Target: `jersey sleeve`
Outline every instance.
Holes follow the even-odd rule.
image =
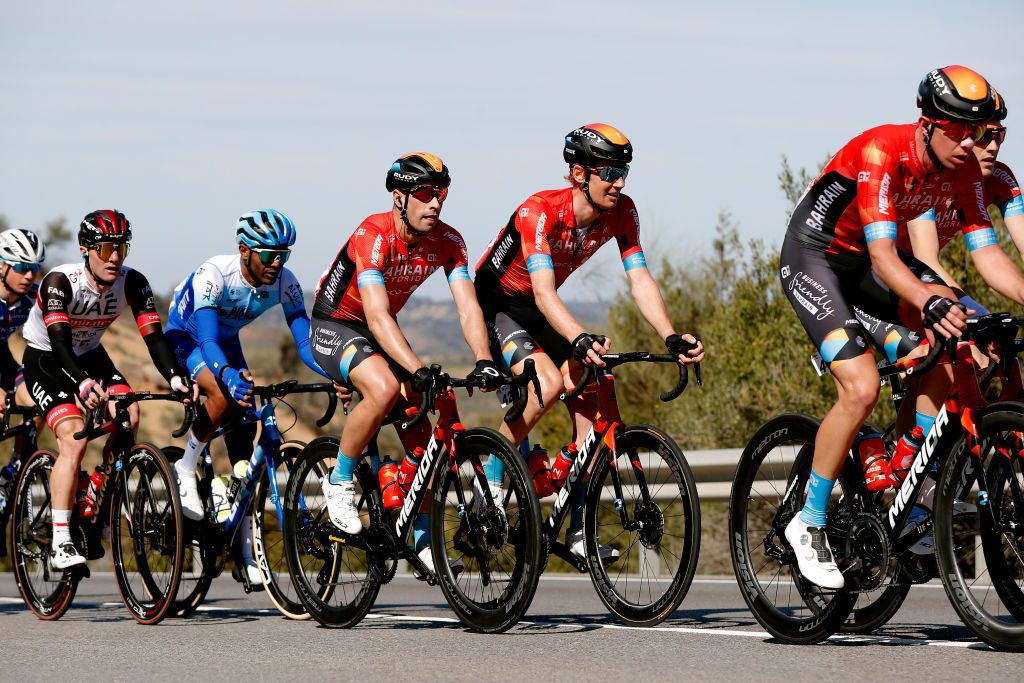
[[[444,268],[449,283],[461,280],[471,281],[471,277],[468,268],[468,256],[465,242],[460,233],[448,227],[443,233],[442,238],[446,247],[447,256]]]
[[[376,285],[385,286],[383,272],[385,268],[387,257],[384,233],[361,226],[349,241],[349,255],[355,265],[356,283],[359,288],[370,285]]]
[[[521,236],[521,248],[527,271],[531,273],[540,270],[554,270],[551,248],[547,238],[552,227],[557,221],[557,217],[549,205],[537,197],[532,197],[520,206],[515,217],[515,226]]]
[[[900,175],[898,158],[882,141],[874,140],[863,146],[860,151],[859,168],[857,172],[857,197],[859,217],[863,228],[865,241],[869,244],[876,239],[889,239],[896,240],[898,233],[898,225],[893,200],[894,184]]]
[[[1024,198],[1016,178],[1010,169],[1002,165],[997,165],[993,173],[998,182],[998,187],[993,199],[1004,220],[1011,217],[1024,214]]]
[[[135,270],[128,270],[125,274],[125,297],[133,312],[139,330],[144,337],[154,332],[161,330],[161,319],[156,309],[155,300],[151,287],[144,275]]]
[[[303,292],[296,276],[289,269],[283,269],[280,277],[281,295],[281,304],[284,311],[285,318],[289,325],[296,318],[304,317],[309,318],[305,308]]]
[[[620,215],[618,228],[616,236],[616,240],[625,272],[638,268],[647,268],[645,256],[639,240],[639,231],[640,227],[638,213],[634,204],[630,198],[623,197],[626,203]]]
[[[78,364],[72,343],[72,331],[69,312],[69,307],[73,297],[72,285],[66,274],[58,271],[52,271],[41,282],[40,292],[46,292],[40,296],[39,300],[48,337],[50,342],[50,346],[64,370],[79,384],[89,377]]]
[[[955,202],[963,210],[962,231],[968,248],[971,252],[984,247],[998,244],[998,239],[992,226],[988,212],[983,179],[980,168],[975,160],[974,167],[976,171],[966,180],[960,184],[956,192]],[[969,158],[974,159],[973,155]]]
[[[194,309],[211,308],[217,308],[224,289],[224,279],[220,269],[210,262],[204,262],[195,272],[192,277],[192,282]]]

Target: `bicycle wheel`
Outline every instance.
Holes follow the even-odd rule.
[[[66,573],[51,569],[49,559],[52,537],[52,516],[49,477],[57,455],[53,451],[44,449],[35,452],[24,461],[14,491],[14,501],[10,524],[10,544],[13,554],[13,569],[19,590],[26,604],[40,620],[58,620],[71,605],[79,583]]]
[[[208,593],[214,578],[221,572],[223,557],[219,543],[219,532],[207,517],[197,521],[183,517],[183,553],[182,572],[176,597],[166,616],[182,618],[190,616],[202,603]],[[205,470],[201,465],[197,470],[197,486],[201,500],[209,500],[209,483],[205,476]],[[174,463],[182,457],[184,450],[177,446],[166,446],[162,449],[170,463]],[[155,581],[149,576],[147,587],[153,594],[159,590]]]
[[[441,462],[436,470],[430,513],[431,547],[441,589],[454,612],[467,627],[478,632],[501,633],[517,623],[532,602],[541,571],[540,510],[531,477],[519,452],[499,432],[484,428],[467,429],[458,444],[458,466],[455,470]],[[481,497],[487,485],[481,466],[489,457],[496,457],[504,463],[503,500],[489,504]],[[457,491],[460,487],[468,506],[467,514],[460,514]],[[465,569],[457,575],[451,569],[448,559],[460,559]]]
[[[284,549],[290,578],[296,595],[309,614],[324,626],[345,628],[357,624],[371,608],[381,585],[371,573],[370,567],[375,558],[372,550],[364,543],[366,531],[356,536],[344,537],[330,520],[320,481],[333,469],[339,448],[338,437],[318,437],[303,449],[288,480],[284,502]],[[366,496],[358,493],[365,489],[357,478],[358,507],[363,511],[367,508]]]
[[[283,496],[289,476],[306,445],[298,440],[282,443],[274,457],[277,471],[271,472],[268,468],[258,482],[253,497],[254,512],[253,517],[253,553],[261,573],[262,582],[273,604],[285,616],[291,619],[304,620],[310,616],[301,602],[289,577],[286,554],[284,550],[283,515]],[[270,486],[270,476],[275,477],[278,495],[274,495]]]
[[[630,425],[617,439],[614,464],[609,449],[603,449],[596,460],[591,474],[585,514],[585,527],[589,570],[600,600],[623,623],[635,626],[651,626],[661,623],[678,607],[690,587],[696,568],[700,546],[700,510],[695,481],[683,454],[676,443],[660,429],[646,425]],[[619,558],[607,566],[599,560],[602,544],[617,549]],[[620,502],[616,496],[613,473],[617,474],[624,496]]]
[[[123,467],[114,480],[111,502],[111,543],[114,571],[121,597],[135,620],[143,624],[155,624],[162,620],[173,606],[182,572],[183,554],[183,522],[174,470],[160,449],[148,443],[141,443],[134,446],[123,461]]]
[[[983,460],[971,453],[964,439],[959,441],[940,471],[934,499],[936,554],[943,584],[953,606],[963,623],[990,645],[1001,650],[1024,651],[1024,623],[1022,617],[1021,585],[1024,580],[1024,529],[1021,525],[1024,500],[1020,456],[1014,446],[1024,434],[1024,405],[1017,403],[991,404],[980,417],[981,452],[988,465],[985,469],[987,498],[981,496],[975,485]],[[992,459],[1004,459],[1006,450],[1013,459],[1002,464]]]
[[[729,523],[730,553],[738,584],[745,601],[758,622],[776,638],[790,644],[808,644],[820,642],[839,630],[855,604],[856,594],[819,588],[803,579],[797,569],[795,556],[783,536],[783,529],[802,507],[803,495],[792,495],[785,501],[787,491],[804,491],[809,476],[818,421],[804,414],[784,414],[774,418],[760,428],[743,451],[737,470],[730,500]],[[842,474],[833,492],[828,511],[830,544],[837,547],[832,537],[844,517],[851,498],[844,492],[850,489]]]

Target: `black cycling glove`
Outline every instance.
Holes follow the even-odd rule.
[[[585,361],[588,357],[588,352],[592,350],[594,345],[604,346],[606,341],[606,337],[602,335],[596,335],[585,332],[577,336],[572,343],[573,357],[579,361]]]
[[[467,375],[467,380],[478,384],[481,388],[488,389],[494,389],[501,386],[503,378],[501,373],[495,364],[490,360],[478,360],[474,370]]]
[[[697,344],[687,341],[677,334],[673,334],[666,338],[664,342],[667,349],[672,355],[688,355],[688,352],[697,348]],[[697,342],[701,341],[699,337],[694,336]]]
[[[415,392],[422,393],[430,389],[432,381],[432,376],[430,370],[426,367],[421,367],[413,373],[411,385]]]
[[[939,331],[941,322],[952,308],[953,306],[957,306],[966,312],[966,307],[962,304],[953,301],[947,298],[938,295],[934,295],[928,299],[924,308],[923,321],[926,327]]]

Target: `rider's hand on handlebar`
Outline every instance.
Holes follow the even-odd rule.
[[[494,362],[489,359],[481,359],[476,362],[475,369],[470,372],[465,379],[478,384],[483,391],[493,391],[502,385],[503,381],[503,375],[497,367]]]
[[[665,346],[669,352],[677,356],[677,360],[680,365],[688,365],[700,362],[704,359],[704,347],[702,341],[698,338],[690,334],[679,335],[674,333],[665,339]]]
[[[172,390],[185,394],[188,397],[183,400],[184,405],[198,404],[199,396],[199,388],[198,383],[193,382],[190,378],[187,372],[182,372],[171,377],[169,383]]]
[[[432,378],[430,370],[426,367],[421,367],[414,372],[412,377],[411,384],[413,390],[418,393],[422,393],[428,390],[431,386]]]
[[[85,407],[89,409],[95,409],[105,401],[106,397],[98,382],[90,378],[87,378],[78,385],[79,397]]]
[[[585,365],[589,365],[593,364],[603,368],[606,364],[601,360],[600,355],[608,352],[611,347],[611,340],[604,336],[583,332],[574,339],[572,343],[572,351],[575,359]]]
[[[961,337],[962,331],[966,329],[967,311],[966,306],[939,295],[933,295],[926,303],[923,312],[923,320],[925,327],[931,329],[944,338]]]
[[[251,374],[246,370],[239,371],[229,367],[225,367],[221,374],[221,380],[228,389],[231,396],[239,405],[246,408],[252,406],[252,390],[253,382]]]

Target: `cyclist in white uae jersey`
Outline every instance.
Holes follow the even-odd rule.
[[[41,282],[38,299],[23,330],[27,345],[23,359],[25,380],[36,403],[57,438],[60,453],[50,476],[53,523],[51,566],[60,571],[85,562],[72,542],[69,523],[76,490],[75,483],[87,443],[73,436],[85,426],[76,399],[87,408],[96,409],[107,399],[100,382],[106,382],[110,394],[130,392],[130,387],[100,345],[100,337],[126,307],[131,308],[154,363],[175,390],[193,393],[186,373],[175,361],[173,351],[164,337],[150,286],[144,275],[124,266],[132,233],[128,221],[119,211],[105,210],[89,213],[80,225],[79,241],[83,262],[56,266]],[[138,422],[137,405],[129,409],[133,430]],[[103,461],[108,467],[111,443],[107,441]]]
[[[184,455],[176,464],[183,513],[192,520],[202,519],[205,511],[197,490],[196,467],[201,447],[228,418],[238,419],[251,407],[252,376],[242,352],[238,336],[240,330],[273,306],[281,305],[301,360],[314,371],[323,374],[310,352],[309,318],[305,310],[302,289],[293,273],[284,266],[296,235],[293,223],[285,214],[271,209],[262,209],[245,214],[239,219],[236,230],[239,253],[212,257],[176,288],[170,309],[167,334],[182,363],[207,397],[190,431]],[[224,435],[232,465],[251,456],[257,423],[253,422]],[[261,586],[260,574],[252,553],[252,523],[242,523],[239,547],[250,585]],[[236,578],[240,578],[241,567],[236,567]]]

